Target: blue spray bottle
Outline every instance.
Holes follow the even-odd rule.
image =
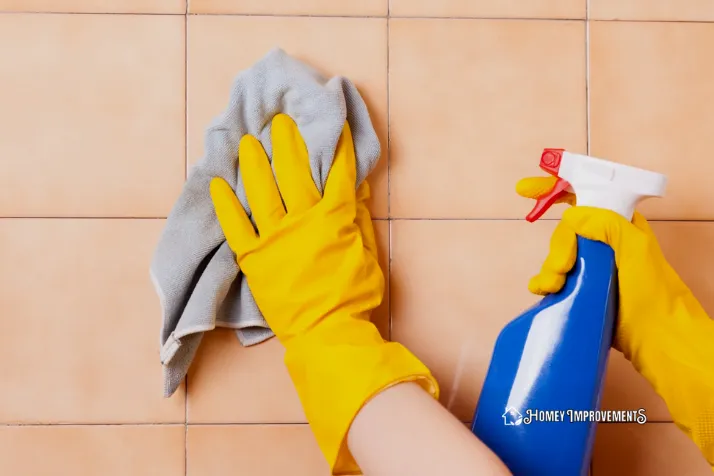
[[[617,311],[617,271],[612,249],[605,244],[577,237],[577,260],[560,292],[547,296],[508,324],[498,337],[473,420],[472,432],[496,453],[515,476],[583,476],[588,474],[597,421],[608,415],[599,411],[605,374]],[[636,204],[645,198],[663,196],[667,177],[656,173],[558,149],[544,149],[539,167],[558,178],[553,191],[539,200],[526,220],[534,222],[560,197],[567,192],[575,193],[578,205],[610,209],[631,220]],[[615,417],[636,421],[644,416],[634,411]]]

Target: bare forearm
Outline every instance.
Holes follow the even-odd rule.
[[[392,476],[398,474],[408,474],[412,476],[432,476],[436,474],[447,474],[451,476],[494,475],[510,475],[505,465],[458,420],[416,384],[406,383],[394,386],[382,392],[365,405],[355,418],[348,436],[348,446],[366,476]]]

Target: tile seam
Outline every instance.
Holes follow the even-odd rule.
[[[125,426],[156,426],[177,427],[181,427],[185,426],[185,422],[168,422],[164,423],[156,422],[141,422],[119,423],[102,422],[100,423],[0,423],[0,428],[7,427],[89,427],[104,426],[108,427]]]
[[[496,222],[501,221],[526,221],[522,218],[518,217],[485,217],[481,218],[477,217],[393,217],[387,218],[384,217],[380,218],[373,218],[373,221],[381,222],[384,221],[390,222],[395,221],[492,221]],[[94,220],[98,221],[117,220],[138,220],[142,221],[151,220],[166,220],[166,217],[105,217],[99,216],[85,217],[63,216],[52,217],[52,216],[39,217],[31,216],[0,216],[0,221],[27,220]],[[671,222],[694,223],[714,223],[714,219],[664,218],[649,218],[648,222]],[[559,218],[542,218],[538,221],[559,221]]]
[[[255,17],[300,18],[331,18],[354,19],[383,19],[388,18],[414,20],[460,20],[545,21],[565,22],[580,21],[588,21],[586,18],[558,18],[536,17],[500,17],[478,16],[392,16],[378,15],[325,15],[303,14],[277,14],[255,13],[229,13],[225,12],[203,13],[185,13],[181,12],[171,13],[149,12],[109,12],[49,11],[6,11],[0,10],[0,15],[103,15],[126,16],[165,16],[169,17],[190,16],[222,16]],[[651,19],[619,19],[591,18],[589,21],[596,22],[629,23],[676,23],[713,24],[714,20]]]
[[[188,390],[188,375],[186,375],[184,383],[185,383],[185,391],[184,414],[184,476],[188,476],[188,432],[189,426],[187,414],[188,410],[188,397],[189,399]]]
[[[390,60],[391,50],[390,41],[391,33],[390,28],[391,18],[391,0],[387,1],[387,23],[386,27],[387,31],[386,44],[386,65],[387,69],[386,73],[387,99],[387,200],[387,215],[388,250],[387,265],[388,303],[387,309],[388,315],[388,320],[387,339],[392,342],[392,283],[391,279],[392,257],[392,233],[391,208],[391,111],[390,82]]]
[[[208,426],[243,426],[247,427],[256,426],[277,426],[275,427],[284,426],[309,426],[308,422],[243,422],[239,423],[233,422],[196,422],[187,424],[189,427]]]
[[[512,222],[516,221],[523,222],[527,221],[523,218],[484,218],[462,217],[451,217],[447,218],[431,217],[393,217],[389,219],[390,222],[407,221],[450,221],[454,222],[463,221],[501,222]],[[671,219],[657,219],[653,218],[648,220],[648,222],[673,223],[700,223],[705,224],[710,223],[714,223],[714,220],[704,219],[679,219],[675,218]],[[560,218],[540,218],[538,222],[556,222],[560,221]]]
[[[561,22],[583,21],[586,19],[582,17],[567,18],[529,17],[504,17],[472,16],[393,16],[389,14],[385,15],[329,15],[307,14],[281,14],[233,12],[189,12],[188,16],[227,16],[250,17],[267,17],[290,18],[331,18],[354,19],[396,19],[400,20],[404,19],[409,20],[484,20],[545,21],[556,21]]]
[[[4,11],[0,10],[0,15],[93,15],[97,16],[102,15],[125,16],[155,16],[178,17],[186,15],[182,12],[169,13],[161,12],[88,12],[70,11],[66,12],[60,11]]]
[[[165,216],[150,216],[144,217],[122,216],[0,216],[0,220],[164,220],[168,218]]]
[[[19,424],[1,423],[0,428],[38,428],[61,427],[178,427],[219,426],[309,426],[308,422],[217,422],[169,423],[140,423],[56,423],[42,424],[36,423]],[[674,424],[673,420],[648,420],[646,424]],[[602,422],[601,425],[612,426],[620,425],[622,423],[610,422]],[[627,424],[637,424],[634,421]],[[464,420],[463,423],[471,423]]]
[[[586,151],[587,155],[591,155],[591,117],[590,119],[591,112],[590,89],[590,0],[586,0],[586,10],[585,33],[585,63],[586,73],[585,83],[586,105]]]
[[[389,18],[385,15],[327,15],[305,14],[279,14],[257,13],[239,13],[217,12],[189,12],[187,16],[216,16],[239,17],[253,17],[276,18],[319,18],[360,19],[384,19]]]
[[[188,24],[189,0],[185,0],[184,21],[184,156],[183,160],[184,182],[186,182],[188,175],[188,79]],[[183,460],[184,464],[184,476],[188,476],[188,409],[189,389],[188,374],[184,378],[184,384],[185,388],[184,399],[184,456]]]
[[[188,175],[188,138],[189,134],[188,127],[188,32],[188,12],[184,16],[184,158],[183,162],[184,176],[184,183],[187,179]],[[186,0],[186,8],[188,11],[188,0]]]

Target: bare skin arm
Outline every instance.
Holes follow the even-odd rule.
[[[369,401],[356,416],[348,435],[348,446],[366,476],[392,476],[396,475],[431,476],[442,474],[452,476],[471,476],[510,475],[509,471],[493,452],[472,434],[464,424],[457,419],[420,387],[412,383],[405,383],[388,388]]]

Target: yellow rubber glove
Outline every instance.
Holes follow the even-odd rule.
[[[565,211],[551,238],[550,252],[539,273],[529,282],[529,291],[542,295],[556,292],[562,288],[566,275],[575,264],[577,249],[576,235],[608,244],[614,250],[619,282],[619,314],[613,344],[649,382],[666,403],[675,424],[696,443],[710,464],[714,467],[714,324],[695,297],[666,260],[654,234],[645,218],[636,211],[632,223],[612,211],[588,207],[575,206]],[[556,177],[522,179],[516,186],[517,193],[524,197],[535,199],[549,191],[555,184]],[[567,195],[559,201],[575,205],[576,196]]]
[[[230,186],[220,178],[212,179],[210,190],[217,216],[230,246],[264,317],[286,350],[285,361],[316,439],[334,475],[361,474],[346,444],[346,435],[355,416],[370,399],[384,389],[401,382],[415,381],[438,399],[438,385],[427,367],[402,345],[384,341],[374,324],[369,321],[371,311],[381,303],[384,291],[384,277],[377,260],[377,250],[370,216],[366,206],[369,190],[365,181],[355,193],[356,163],[349,125],[345,124],[322,197],[313,182],[306,147],[293,120],[282,114],[273,118],[271,135],[275,178],[261,144],[253,136],[245,135],[239,143],[240,166],[248,200],[257,228],[256,232]]]

